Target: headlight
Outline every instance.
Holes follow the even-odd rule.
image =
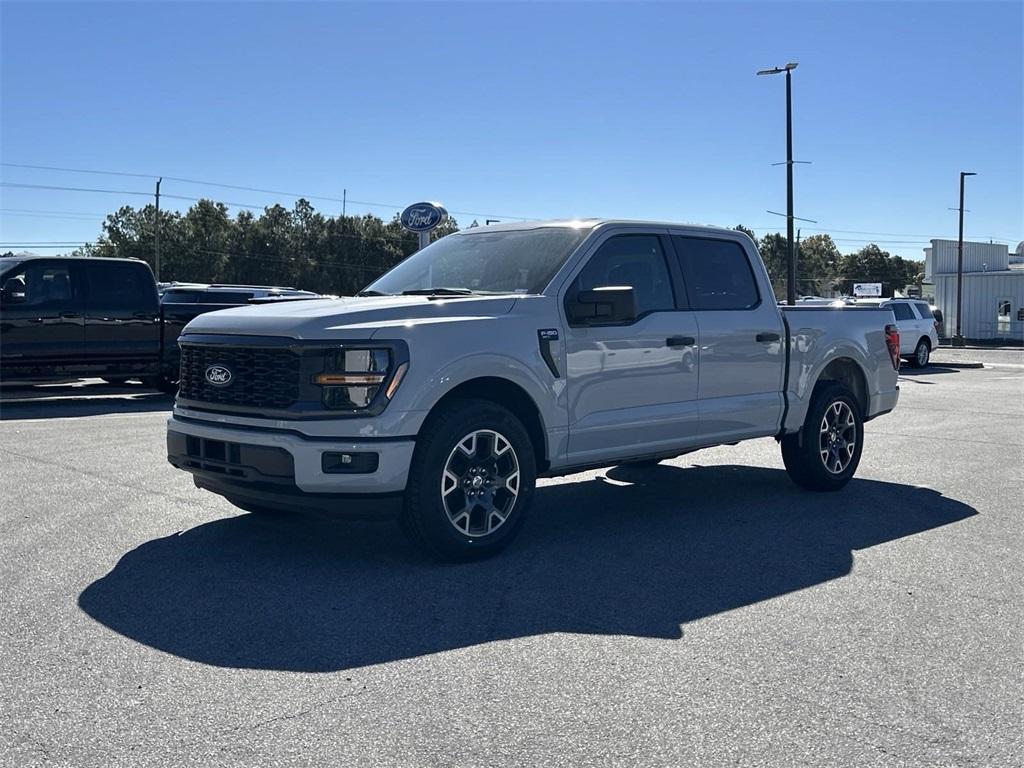
[[[358,410],[367,408],[375,401],[382,386],[391,378],[383,395],[387,399],[391,398],[401,381],[407,367],[405,362],[394,369],[395,360],[389,348],[340,348],[325,351],[323,372],[314,376],[314,383],[323,387],[322,401],[325,408],[333,410]]]

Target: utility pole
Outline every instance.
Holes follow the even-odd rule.
[[[962,293],[963,271],[963,249],[964,215],[965,177],[978,174],[972,172],[960,172],[959,223],[957,267],[957,280],[956,317],[955,334],[952,342],[954,346],[962,347],[966,344],[962,333]]]
[[[787,304],[793,306],[796,302],[796,270],[794,244],[793,157],[792,124],[792,108],[791,69],[787,64],[786,73],[786,109],[787,131],[787,231],[788,254],[787,271]]]
[[[343,208],[342,215],[343,219],[346,215],[347,203],[347,189],[343,189]]]
[[[796,271],[799,264],[800,252],[801,231],[798,227],[796,237],[796,243],[794,255],[794,271]],[[815,290],[815,295],[817,292]]]
[[[787,175],[787,304],[794,305],[796,301],[794,241],[793,167],[792,120],[792,98],[791,73],[799,65],[793,61],[783,67],[779,67],[758,71],[756,75],[771,75],[785,73],[786,79],[786,91]]]
[[[156,282],[160,281],[161,262],[160,243],[160,189],[162,178],[161,176],[156,182],[155,197],[155,217],[154,240],[154,262],[155,266],[154,270]]]

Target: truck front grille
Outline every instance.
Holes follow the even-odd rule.
[[[286,409],[300,398],[300,356],[293,350],[269,347],[247,347],[194,345],[182,342],[179,390],[179,397],[186,400],[260,409],[265,408]],[[228,383],[212,383],[207,374],[212,368],[230,371]],[[212,377],[216,380],[225,378],[222,370],[215,370]]]

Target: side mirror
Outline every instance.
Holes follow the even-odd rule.
[[[581,324],[608,324],[633,322],[637,314],[635,292],[631,286],[607,286],[577,292],[566,305],[567,313],[571,322]]]
[[[2,300],[4,304],[23,303],[26,299],[26,286],[22,279],[16,277],[10,278],[4,283],[2,290]]]

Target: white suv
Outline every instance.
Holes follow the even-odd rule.
[[[892,309],[900,335],[900,356],[907,360],[912,367],[921,368],[928,366],[931,351],[939,345],[937,329],[938,324],[933,315],[929,304],[923,300],[909,299],[892,299],[881,301],[878,307]]]

